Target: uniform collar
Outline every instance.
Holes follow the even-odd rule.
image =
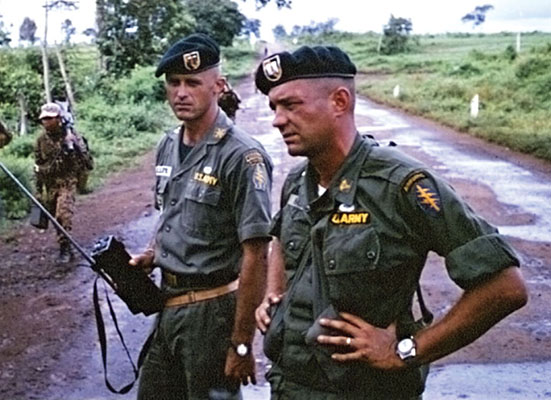
[[[365,140],[358,134],[355,139],[349,153],[345,159],[343,164],[335,175],[323,197],[328,196],[339,204],[352,205],[354,201],[359,173],[367,156],[371,150],[372,144]],[[317,199],[318,175],[312,165],[308,164],[305,174],[305,185],[303,185],[303,195],[305,195],[312,207],[316,207],[315,203],[319,203],[313,199]],[[327,202],[323,201],[321,207],[326,208],[335,208],[334,201]]]
[[[230,131],[234,123],[218,108],[218,113],[214,123],[208,131],[203,140],[196,144],[186,157],[186,163],[182,165],[183,160],[180,160],[179,149],[179,144],[182,139],[183,131],[183,125],[176,129],[169,135],[170,139],[174,142],[172,150],[174,161],[179,160],[173,165],[180,165],[180,168],[175,175],[176,176],[182,174],[194,166],[198,162],[207,155],[208,145],[217,145]]]
[[[221,112],[219,107],[217,116],[213,125],[207,134],[204,141],[208,144],[216,144],[222,140],[230,130],[233,125],[233,121],[227,117],[225,113]]]

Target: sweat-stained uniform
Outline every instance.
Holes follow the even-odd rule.
[[[85,169],[82,159],[85,151],[82,146],[81,137],[76,134],[72,149],[67,148],[65,141],[65,132],[61,126],[57,132],[43,132],[37,139],[35,147],[35,173],[37,196],[50,212],[68,233],[72,228],[72,218],[74,213],[76,188],[79,174]],[[58,231],[57,240],[60,246],[70,246],[70,241]]]
[[[333,361],[326,346],[305,344],[305,333],[316,318],[313,309],[320,296],[312,286],[312,274],[319,269],[325,275],[331,304],[340,312],[348,312],[359,316],[371,324],[383,328],[396,321],[399,336],[405,337],[416,332],[412,310],[412,300],[429,251],[433,251],[444,257],[449,277],[466,290],[502,269],[519,264],[514,252],[494,228],[473,212],[457,195],[450,186],[434,175],[423,165],[391,147],[379,147],[372,139],[358,137],[344,163],[325,192],[319,196],[315,170],[305,162],[290,172],[283,188],[280,212],[274,217],[272,233],[279,238],[283,250],[290,298],[285,298],[277,312],[283,313],[282,347],[270,350],[270,342],[264,345],[275,364],[268,375],[272,388],[272,399],[415,399],[425,388],[420,368],[411,368],[396,372],[387,372],[371,368],[362,362],[346,363]],[[278,328],[272,322],[270,329]]]
[[[155,239],[155,264],[163,270],[162,288],[167,294],[175,296],[191,290],[210,289],[229,283],[238,277],[242,253],[242,243],[248,239],[263,238],[269,239],[271,178],[272,170],[271,161],[260,144],[235,126],[223,112],[219,112],[214,125],[203,140],[192,148],[183,160],[179,159],[182,133],[180,128],[166,134],[159,144],[156,161],[156,206],[162,211]],[[228,382],[223,372],[234,322],[235,306],[235,291],[216,298],[183,306],[165,308],[160,315],[155,337],[141,372],[139,397],[170,399],[206,399],[216,394],[238,396],[239,384]]]

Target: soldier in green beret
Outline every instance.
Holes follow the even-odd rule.
[[[156,76],[165,75],[165,85],[168,102],[182,125],[166,133],[158,145],[156,161],[155,203],[161,214],[154,240],[145,252],[131,259],[130,264],[149,270],[158,266],[162,272],[162,288],[168,299],[157,321],[154,337],[140,374],[138,399],[240,399],[240,384],[256,383],[252,344],[255,328],[254,311],[261,301],[265,278],[267,246],[270,240],[270,200],[272,163],[262,146],[248,134],[237,127],[216,104],[226,82],[220,71],[220,54],[218,45],[207,35],[193,34],[175,43],[164,55],[158,65]]]
[[[290,154],[308,158],[289,173],[282,190],[280,210],[274,218],[271,232],[275,238],[270,256],[265,299],[256,312],[257,324],[264,333],[264,350],[274,364],[267,375],[271,385],[272,399],[321,399],[325,400],[358,399],[417,399],[422,396],[429,363],[447,355],[474,341],[500,320],[526,303],[527,293],[515,252],[497,230],[469,208],[450,186],[423,164],[401,153],[394,147],[380,147],[373,139],[360,136],[354,122],[355,87],[354,82],[356,68],[345,53],[336,47],[316,46],[270,55],[262,61],[256,72],[256,86],[268,97],[274,113],[273,126],[279,129]],[[463,295],[446,314],[429,326],[430,312],[425,310],[424,322],[414,318],[412,311],[413,300],[429,250],[444,257],[450,278],[465,291]]]

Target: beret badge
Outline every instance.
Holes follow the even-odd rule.
[[[282,69],[279,55],[275,55],[271,57],[266,59],[262,63],[263,71],[266,78],[270,81],[274,82],[278,81],[281,77],[283,73]]]
[[[191,71],[197,70],[201,65],[201,61],[199,52],[198,51],[194,51],[192,52],[183,54],[183,61],[186,68],[187,69]]]

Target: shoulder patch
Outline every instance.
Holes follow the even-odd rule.
[[[426,178],[427,176],[421,171],[414,171],[406,176],[402,183],[402,188],[405,192],[409,192],[415,183],[422,179]]]
[[[252,165],[260,164],[264,162],[264,159],[262,155],[258,150],[254,149],[248,151],[244,154],[245,160],[247,164]]]
[[[417,203],[420,206],[422,210],[431,215],[435,216],[439,214],[441,210],[441,200],[437,191],[437,190],[428,184],[428,181],[416,183],[414,186],[415,195]]]
[[[256,190],[262,191],[266,191],[268,188],[268,176],[265,165],[262,163],[257,163],[254,170],[253,175],[253,184]]]

